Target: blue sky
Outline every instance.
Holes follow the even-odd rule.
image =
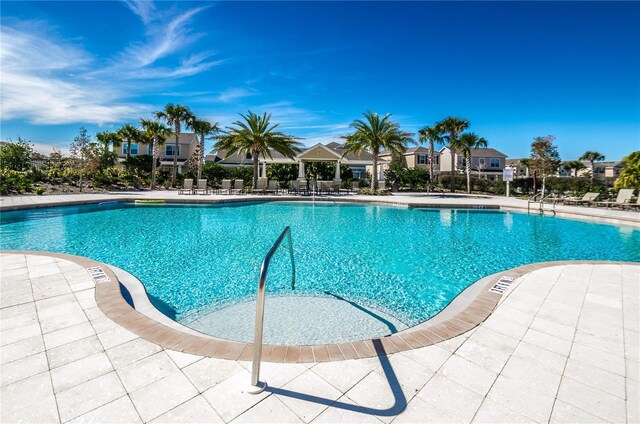
[[[555,134],[562,159],[573,159],[587,150],[598,150],[613,161],[640,147],[640,2],[240,2],[144,2],[129,1],[45,2],[2,2],[1,75],[1,139],[29,138],[45,154],[54,146],[66,148],[82,125],[94,133],[147,117],[169,102],[186,104],[199,116],[228,126],[242,111],[271,112],[286,132],[303,137],[305,145],[331,141],[348,132],[348,124],[367,110],[392,114],[405,130],[412,132],[452,114],[471,120],[471,130],[486,138],[491,146],[512,157],[527,157],[533,136]]]

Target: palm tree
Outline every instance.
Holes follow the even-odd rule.
[[[271,114],[265,113],[261,116],[249,111],[247,115],[240,114],[243,120],[239,120],[232,123],[235,127],[230,127],[220,135],[215,137],[218,141],[214,147],[219,150],[226,150],[228,156],[237,152],[241,154],[250,154],[253,162],[253,188],[257,188],[260,156],[272,158],[271,150],[277,151],[288,158],[293,158],[298,152],[301,145],[297,140],[298,138],[276,130],[279,124],[270,124]]]
[[[191,127],[195,134],[199,137],[199,141],[197,149],[198,160],[197,171],[197,178],[201,180],[202,170],[204,163],[205,137],[212,135],[220,131],[220,129],[217,123],[212,124],[209,121],[197,119],[191,122]]]
[[[413,142],[411,133],[401,131],[398,124],[389,120],[391,115],[387,114],[381,117],[376,113],[369,111],[363,114],[364,120],[355,120],[349,126],[355,130],[353,134],[342,136],[346,141],[344,145],[345,150],[343,156],[349,153],[360,153],[367,151],[373,155],[372,183],[371,186],[374,193],[378,188],[378,181],[377,166],[381,150],[386,150],[392,153],[403,153],[406,148],[406,143]]]
[[[195,120],[195,116],[187,106],[168,103],[165,107],[163,111],[159,111],[155,113],[156,118],[165,120],[169,126],[173,126],[174,130],[175,140],[173,155],[173,161],[172,186],[176,188],[177,172],[177,166],[179,143],[179,138],[181,131],[182,125],[184,122],[185,128],[189,128],[191,123]]]
[[[444,139],[442,133],[434,126],[430,127],[426,126],[418,131],[420,143],[429,142],[429,176],[430,180],[433,180],[434,170],[434,144],[444,144]]]
[[[164,145],[166,139],[173,135],[172,129],[157,121],[145,119],[142,118],[140,122],[144,130],[144,134],[152,146],[152,173],[151,189],[154,190],[156,185],[156,170],[159,147]]]
[[[451,155],[451,174],[450,191],[455,192],[455,173],[456,147],[456,142],[459,136],[465,129],[469,127],[469,122],[467,119],[455,117],[448,117],[434,125],[442,135],[443,133],[443,137],[448,143]]]
[[[562,166],[565,170],[569,171],[573,171],[574,177],[578,177],[577,173],[581,170],[586,169],[586,166],[579,160],[575,160],[573,161],[569,161],[563,164]]]
[[[130,159],[131,145],[133,143],[139,143],[141,140],[141,134],[140,130],[133,125],[129,124],[124,124],[117,132],[122,140],[126,140],[127,144],[126,159],[128,160]]]
[[[587,151],[578,159],[581,160],[589,161],[591,165],[591,182],[593,183],[595,175],[594,161],[601,161],[605,160],[605,156],[600,153],[596,151]]]
[[[111,166],[115,163],[117,156],[113,149],[121,146],[122,142],[122,138],[118,132],[105,131],[96,133],[96,138],[100,145],[99,154],[100,165],[101,169]]]
[[[473,149],[486,148],[488,144],[484,138],[478,136],[474,133],[463,133],[453,144],[454,148],[459,151],[465,157],[465,162],[467,185],[467,192],[471,194],[471,183],[470,179],[471,171],[471,150]]]

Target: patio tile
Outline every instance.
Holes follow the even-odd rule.
[[[47,353],[49,364],[52,369],[87,357],[104,351],[96,336],[91,336],[86,338],[82,339],[48,350]]]
[[[42,336],[35,336],[12,344],[3,346],[0,350],[0,363],[1,365],[39,353],[44,351],[44,342]]]
[[[325,409],[340,397],[342,393],[317,375],[309,370],[295,378],[280,389],[276,387],[272,388],[275,396],[305,422],[310,422]]]
[[[366,424],[369,423],[379,424],[382,422],[373,415],[367,412],[346,396],[342,396],[333,404],[326,409],[317,417],[313,421],[314,424],[327,424],[350,423]]]
[[[470,422],[480,406],[482,402],[482,396],[477,393],[446,377],[440,374],[436,374],[417,395],[418,398],[436,407],[452,417],[459,422]]]
[[[640,402],[636,401],[640,398],[640,383],[637,381],[626,379],[626,396],[627,418],[627,422],[632,423],[636,423],[640,422]]]
[[[523,341],[530,344],[564,356],[569,356],[572,344],[571,342],[533,329],[529,329],[522,340]]]
[[[625,375],[625,361],[623,358],[595,349],[582,345],[574,344],[571,353],[570,358],[581,361],[586,364],[594,366],[617,374],[623,376]]]
[[[131,400],[143,421],[147,422],[157,417],[192,398],[198,395],[198,391],[191,383],[181,372],[177,371],[138,390],[130,393]]]
[[[187,424],[191,423],[206,424],[215,424],[224,422],[207,402],[202,395],[199,395],[172,409],[151,421],[151,423],[158,424],[163,424],[182,423]]]
[[[509,355],[503,352],[486,346],[476,341],[477,340],[468,339],[456,352],[457,355],[485,368],[496,373],[500,372],[506,363],[509,357]]]
[[[5,316],[3,313],[0,323],[0,331],[8,330],[28,325],[36,324],[38,321],[38,317],[35,308],[32,310],[26,311],[22,313],[13,314]],[[2,293],[3,297],[6,293]]]
[[[185,353],[168,349],[165,349],[165,351],[179,368],[183,368],[201,359],[202,356]]]
[[[150,356],[162,350],[160,346],[147,341],[141,338],[140,337],[107,350],[106,353],[116,369],[122,368],[129,364]]]
[[[272,394],[264,390],[262,393],[254,395],[242,392],[249,386],[251,375],[247,370],[239,372],[220,383],[207,390],[203,395],[219,416],[227,423]]]
[[[122,396],[116,400],[78,417],[68,422],[71,424],[79,424],[84,423],[88,424],[105,422],[103,423],[121,423],[125,424],[130,423],[140,423],[142,422],[129,397],[127,396]]]
[[[0,345],[3,346],[11,344],[27,339],[37,336],[41,335],[40,324],[36,322],[24,326],[16,327],[11,329],[5,330],[0,332]]]
[[[115,372],[111,372],[57,394],[56,397],[61,420],[65,422],[82,415],[99,407],[109,403],[125,394],[125,390]]]
[[[232,423],[255,423],[268,421],[275,423],[300,423],[304,422],[297,416],[281,401],[275,396],[269,396],[252,408],[242,414],[233,420]]]
[[[397,379],[409,397],[413,397],[427,382],[435,373],[429,370],[403,355],[395,354],[387,358],[388,364],[386,364],[384,359],[380,360],[380,364],[373,370],[386,379],[393,378]]]
[[[263,381],[266,380],[271,387],[282,387],[308,370],[307,364],[286,364],[280,363],[262,362],[260,370],[260,376]],[[252,363],[248,363],[247,369],[251,372],[252,367]]]
[[[532,420],[539,422],[547,422],[550,416],[554,402],[554,395],[544,394],[525,385],[519,380],[514,380],[504,376],[500,375],[488,393],[488,397],[498,403]]]
[[[54,423],[59,421],[58,410],[53,392],[49,375],[45,372],[39,374],[25,379],[13,384],[0,388],[0,397],[2,400],[2,408],[0,408],[0,421],[4,423],[24,422],[27,423]]]
[[[501,375],[512,379],[521,382],[520,384],[530,387],[542,393],[552,395],[556,393],[561,379],[561,375],[553,372],[539,365],[535,362],[530,360],[522,359],[513,355],[507,363],[504,368]]]
[[[108,358],[103,351],[76,361],[72,362],[51,370],[51,376],[54,388],[54,392],[59,393],[63,391],[104,374],[111,372],[113,368]]]
[[[237,362],[213,358],[204,358],[182,369],[183,373],[188,377],[199,392],[203,392],[215,385],[235,374],[243,369]]]
[[[577,407],[593,415],[610,422],[624,422],[626,419],[626,406],[624,400],[569,378],[564,378],[557,395],[558,399]]]
[[[48,366],[45,353],[41,352],[36,354],[26,357],[17,360],[0,366],[0,377],[1,387],[24,379],[48,370]]]
[[[423,366],[430,371],[435,372],[441,367],[452,354],[452,353],[436,345],[432,345],[426,347],[409,351],[401,352],[400,355],[406,356],[406,357]]]
[[[145,358],[121,368],[117,369],[118,374],[128,392],[132,392],[161,379],[162,379],[178,370],[177,366],[173,362],[164,352],[160,352]]]
[[[44,335],[44,341],[47,349],[51,349],[91,336],[95,335],[93,328],[89,322],[83,322],[83,323],[49,333]]]
[[[98,333],[98,337],[103,345],[105,349],[109,349],[118,345],[122,344],[126,342],[134,339],[139,337],[137,335],[123,328],[124,327],[117,326],[117,327],[104,332]]]
[[[602,422],[602,419],[594,416],[574,406],[560,400],[556,400],[550,420],[551,423],[575,424],[579,423],[590,424]],[[633,422],[632,420],[627,422]]]
[[[519,342],[519,339],[513,338],[492,330],[483,326],[477,329],[471,337],[470,335],[469,340],[472,340],[482,344],[488,347],[499,351],[507,355],[511,355],[516,348]]]
[[[567,377],[598,389],[623,399],[625,398],[625,378],[621,376],[584,363],[570,358],[567,363],[564,373],[564,377]]]
[[[577,330],[574,340],[574,343],[582,345],[603,351],[617,356],[624,357],[625,351],[623,340],[617,340],[606,337],[598,336],[581,330]]]
[[[407,406],[405,410],[400,413],[393,421],[393,423],[405,423],[409,424],[420,423],[451,423],[460,422],[444,412],[440,410],[435,406],[418,398],[414,398]]]
[[[505,423],[528,423],[532,422],[530,419],[510,409],[506,406],[495,401],[488,397],[484,399],[478,411],[473,419],[472,423],[494,423],[498,424]]]
[[[376,367],[377,359],[365,359],[363,360],[351,360],[345,361],[320,363],[313,367],[312,371],[343,393],[347,391],[361,380]]]
[[[481,395],[485,395],[489,390],[496,378],[497,374],[454,354],[443,366],[438,372],[444,376],[472,390]]]

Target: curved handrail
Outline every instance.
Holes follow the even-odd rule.
[[[254,341],[251,387],[250,393],[258,394],[265,389],[266,383],[260,384],[259,379],[260,365],[262,348],[265,296],[267,276],[270,262],[272,257],[280,246],[285,237],[288,236],[289,250],[292,268],[292,289],[295,289],[295,265],[291,233],[291,228],[287,226],[273,245],[266,255],[261,266],[258,284],[258,291],[256,301],[256,311]]]

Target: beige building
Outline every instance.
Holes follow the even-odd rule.
[[[472,176],[494,180],[501,180],[503,171],[506,165],[507,156],[493,148],[482,148],[478,149],[471,149],[471,164]],[[443,174],[451,174],[451,150],[445,146],[440,151],[440,172]],[[461,174],[466,171],[466,167],[465,158],[456,151],[454,162],[454,173]]]
[[[422,146],[407,148],[403,155],[406,167],[411,169],[414,168],[421,168],[429,171],[429,149]],[[440,175],[440,152],[434,150],[434,176]],[[379,156],[386,161],[384,168],[386,170],[387,164],[391,162],[392,157],[391,153],[387,151],[383,151]]]
[[[182,173],[188,171],[188,161],[193,154],[198,144],[198,137],[193,133],[181,133],[179,137],[177,156],[178,173]],[[166,140],[163,146],[160,147],[160,153],[159,157],[161,167],[173,167],[175,150],[175,136],[169,136]],[[131,143],[131,156],[152,155],[151,144],[140,143]],[[117,160],[120,165],[127,158],[127,144],[125,140],[120,147],[115,147],[114,150],[118,156]]]

